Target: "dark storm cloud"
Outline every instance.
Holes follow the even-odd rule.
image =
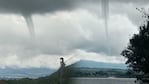
[[[52,12],[64,10],[73,10],[71,9],[77,8],[78,4],[91,3],[89,2],[97,3],[101,0],[93,0],[95,1],[89,0],[0,0],[0,12],[3,13],[18,13],[25,14],[29,15],[37,13],[38,14],[40,14]]]
[[[99,3],[102,1],[100,0],[0,0],[0,12],[7,13],[19,13],[28,14],[39,13],[43,13],[52,12],[58,10],[70,10],[78,6],[78,4],[92,3],[96,4],[94,3]],[[140,0],[142,1],[138,0],[109,0],[110,2],[119,3],[119,2],[122,3],[137,3],[141,4],[142,3],[146,3],[146,5],[148,1],[149,2],[148,0]]]
[[[99,8],[98,7],[98,6],[101,2],[102,1],[104,2],[104,0],[4,0],[0,0],[0,12],[3,13],[18,13],[23,15],[26,20],[27,23],[29,27],[31,34],[34,34],[34,30],[33,26],[35,26],[31,23],[34,23],[30,20],[32,20],[30,15],[35,14],[40,14],[49,13],[57,11],[68,10],[72,10],[76,8],[82,8],[80,7],[88,9],[89,3],[91,6],[96,5],[95,8],[96,10],[96,8],[98,9],[102,8],[101,7],[100,5]],[[148,0],[141,0],[143,1],[137,0],[109,0],[109,1],[111,4],[112,5],[108,7],[116,6],[120,3],[125,5],[126,7],[126,3],[139,4],[144,3],[142,4],[147,4]],[[107,48],[104,48],[108,46],[99,46],[98,48],[94,48],[88,49],[88,46],[93,47],[89,45],[91,44],[89,42],[87,45],[81,44],[83,45],[79,45],[79,49],[80,48],[84,47],[82,48],[86,50],[96,51],[100,52],[101,51],[108,52]],[[133,21],[132,15],[134,17],[133,13],[131,11],[129,15],[131,14],[130,19],[131,17]],[[115,10],[117,11],[122,10],[120,6],[119,8]],[[127,10],[129,9],[125,8],[126,11],[129,11]],[[104,7],[106,6],[103,6],[103,10],[105,9]],[[132,7],[130,11],[134,10],[132,9]],[[106,3],[102,4],[105,5],[106,5]],[[100,44],[95,45],[97,46]],[[90,9],[89,9],[89,10],[93,11]],[[83,3],[83,7],[82,5]],[[56,51],[55,53],[57,53]],[[116,4],[113,4],[114,3]]]
[[[149,1],[147,0],[109,0],[109,11],[104,11],[110,14],[109,21],[109,30],[108,32],[110,36],[110,40],[106,40],[104,23],[103,19],[106,19],[101,15],[104,9],[108,9],[101,6],[101,1],[102,0],[0,0],[0,13],[16,14],[20,14],[25,18],[31,33],[32,34],[36,33],[36,40],[30,41],[33,39],[28,39],[28,34],[25,30],[26,27],[23,25],[24,21],[23,19],[21,23],[21,17],[15,16],[13,21],[11,21],[10,17],[5,18],[2,14],[0,21],[0,57],[1,61],[0,65],[2,65],[4,60],[2,58],[6,57],[11,60],[11,59],[15,59],[13,61],[9,61],[10,65],[16,63],[17,59],[19,65],[21,61],[27,59],[26,63],[28,64],[28,59],[32,61],[32,57],[36,58],[37,64],[35,61],[33,64],[38,65],[39,59],[39,55],[43,55],[53,56],[64,56],[68,54],[74,54],[74,56],[81,56],[85,55],[93,57],[93,60],[101,57],[94,58],[92,54],[88,53],[92,52],[96,54],[104,53],[103,58],[107,56],[113,56],[113,55],[118,57],[121,51],[127,44],[128,38],[129,40],[129,35],[136,32],[136,26],[131,22],[137,22],[138,16],[136,12],[135,8],[141,5],[147,5]],[[83,54],[83,52],[80,52],[76,54],[75,50],[79,50],[86,52],[86,54]],[[48,59],[42,58],[44,62],[50,63]],[[47,16],[41,16],[47,13],[54,13],[52,14],[47,14]],[[34,25],[36,28],[34,33]],[[14,58],[11,57],[15,54]],[[105,2],[103,5],[107,5]],[[80,10],[74,10],[78,8]],[[32,20],[32,14],[34,23]],[[109,49],[112,51],[109,53]],[[19,19],[19,21],[15,20]],[[61,11],[63,12],[56,12]]]
[[[29,29],[30,34],[34,39],[35,35],[34,24],[32,21],[32,15],[35,14],[39,14],[52,13],[58,11],[73,10],[71,9],[77,8],[78,4],[81,3],[86,3],[90,1],[91,0],[82,1],[84,0],[0,0],[0,13],[6,13],[11,14],[11,13],[15,14],[19,14],[23,16],[25,18],[27,25]],[[96,1],[98,0],[94,0]]]
[[[88,9],[89,3],[91,6],[96,5],[95,8],[95,9],[99,9],[102,7],[100,6],[101,0],[0,0],[0,12],[3,13],[16,13],[21,14],[25,17],[25,16],[30,18],[26,18],[27,19],[31,19],[30,15],[34,14],[38,14],[51,13],[56,11],[71,10],[75,9],[76,8],[85,8],[89,10],[92,11],[91,9]],[[131,20],[135,20],[137,18],[132,18],[133,17],[135,16],[135,13],[132,13],[132,9],[133,11],[137,11],[135,9],[127,7],[128,6],[127,3],[138,4],[149,4],[146,2],[149,2],[148,0],[140,0],[142,1],[138,0],[109,0],[110,4],[109,8],[110,7],[114,6],[118,6],[115,10],[118,11],[120,11],[121,14],[123,10],[124,12],[125,13],[130,12],[128,15]],[[107,51],[107,49],[103,47],[105,46],[100,46],[100,50],[98,47],[98,49],[94,48],[90,50],[97,51],[103,51],[101,50]],[[125,6],[124,9],[120,9],[122,8],[121,4],[119,8],[118,3],[125,4],[126,8]],[[31,32],[33,31],[32,27],[29,29],[32,29]],[[89,46],[90,43],[86,45],[85,46],[89,45],[87,46]],[[87,49],[88,50],[86,46],[85,49]],[[82,47],[82,45],[79,46]],[[31,23],[33,22],[28,22]]]
[[[66,9],[71,9],[72,6],[73,8],[73,4],[72,0],[0,0],[0,11],[6,13],[21,13],[26,14],[41,13],[45,13],[57,10],[62,10],[68,8]]]

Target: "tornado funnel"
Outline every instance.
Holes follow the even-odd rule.
[[[104,17],[105,26],[105,30],[106,36],[108,39],[109,34],[108,36],[108,26],[109,12],[109,0],[101,0],[102,11],[103,19]]]
[[[28,15],[24,16],[28,29],[31,36],[31,37],[35,37],[35,33],[34,26],[31,15],[26,16]]]

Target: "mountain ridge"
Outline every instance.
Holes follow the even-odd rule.
[[[5,69],[0,69],[0,79],[11,79],[26,78],[32,78],[35,79],[33,78],[43,77],[51,74],[55,72],[56,70],[55,69],[45,68],[3,68]]]
[[[127,65],[121,63],[121,64],[116,63],[118,64],[114,63],[109,63],[99,62],[87,60],[81,60],[73,64],[74,68],[76,67],[77,69],[77,67],[82,68],[80,67],[93,68],[104,68],[117,69],[127,69]]]

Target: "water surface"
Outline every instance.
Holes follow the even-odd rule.
[[[135,79],[136,78],[72,78],[73,82],[73,84],[136,84],[134,83]]]

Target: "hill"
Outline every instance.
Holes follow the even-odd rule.
[[[34,78],[44,77],[51,74],[55,72],[57,70],[46,68],[3,68],[5,69],[0,69],[0,79],[14,79],[27,78],[31,78],[36,79]]]
[[[125,78],[134,77],[134,73],[130,71],[128,71],[126,65],[122,64],[117,64],[107,63],[97,62],[85,60],[82,60],[72,65],[73,67],[72,73],[72,77],[102,77],[100,78],[107,77],[112,77]]]
[[[7,80],[2,80],[1,79],[0,84],[60,84],[60,69],[58,70],[52,74],[48,76],[44,77],[42,77],[35,79],[30,78],[16,79],[15,80],[13,79],[9,80],[11,79]],[[69,79],[71,74],[71,66],[68,66],[64,68],[63,71],[61,84],[69,84],[70,79],[69,81]]]
[[[81,67],[83,68],[74,68],[72,72],[72,77],[94,77],[105,78],[109,77],[122,78],[131,78],[135,77],[133,73],[129,73],[127,69],[117,69],[103,68],[87,68]]]
[[[80,61],[64,68],[63,71],[61,82],[62,82],[61,84],[68,84],[72,81],[68,78],[75,77],[103,77],[101,78],[106,77],[114,77],[125,78],[134,77],[134,74],[130,73],[128,73],[127,69],[121,68],[116,67],[119,65],[110,65],[103,63],[88,61]],[[44,77],[36,78],[38,79],[27,78],[11,80],[2,80],[1,79],[0,84],[60,84],[60,76],[61,69],[58,70],[52,74],[48,76]],[[107,67],[110,66],[112,67]]]
[[[127,66],[126,65],[121,63],[122,64],[114,63],[110,63],[98,62],[86,60],[80,60],[80,61],[72,65],[77,68],[77,67],[81,67],[92,68],[105,68],[118,69],[127,69]]]

